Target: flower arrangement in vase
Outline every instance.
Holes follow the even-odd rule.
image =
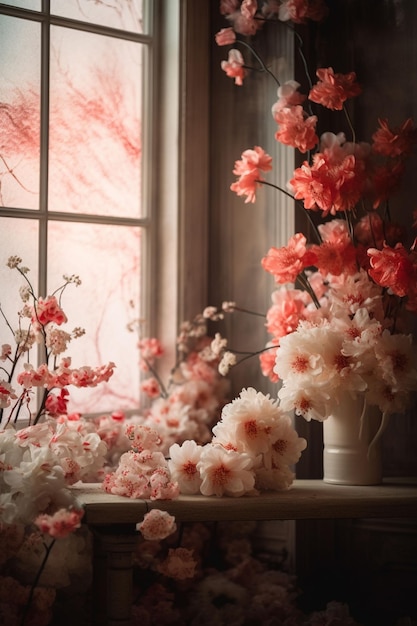
[[[401,186],[407,162],[417,142],[417,129],[409,118],[394,128],[387,119],[380,118],[369,141],[358,141],[349,113],[352,101],[360,96],[362,88],[354,71],[342,75],[330,67],[317,67],[315,81],[309,76],[302,46],[298,48],[306,73],[306,89],[292,79],[281,85],[255,49],[256,39],[267,22],[285,24],[291,28],[308,20],[324,20],[327,16],[325,2],[255,2],[220,2],[221,11],[229,24],[216,35],[217,45],[230,47],[228,59],[221,62],[222,69],[242,88],[247,72],[259,70],[278,84],[278,99],[272,106],[272,115],[277,125],[275,140],[303,154],[303,163],[295,169],[286,189],[278,187],[266,176],[272,169],[272,159],[260,145],[247,149],[235,163],[233,173],[236,177],[230,188],[247,203],[254,203],[260,188],[265,184],[293,197],[296,210],[301,210],[309,224],[310,239],[302,232],[295,233],[284,247],[271,247],[262,260],[262,267],[273,276],[277,287],[272,294],[272,304],[266,314],[266,327],[271,339],[260,355],[261,372],[279,385],[278,396],[281,407],[305,418],[323,422],[325,431],[335,424],[336,416],[350,404],[346,415],[336,421],[345,426],[356,420],[351,438],[359,445],[366,476],[349,476],[346,466],[336,478],[325,471],[325,480],[332,482],[377,482],[381,480],[378,446],[390,415],[406,411],[417,388],[417,364],[412,334],[407,333],[407,317],[417,313],[417,262],[416,239],[391,219],[389,201]],[[317,132],[320,112],[325,110],[343,115],[349,132]],[[358,459],[346,434],[335,445],[333,432],[331,456],[342,458],[346,452],[357,466]],[[368,418],[368,406],[380,410],[380,418]],[[225,346],[225,358],[232,366],[236,359]],[[416,211],[412,215],[411,230],[417,228]],[[227,303],[224,310],[238,310]],[[371,461],[378,469],[367,469]]]

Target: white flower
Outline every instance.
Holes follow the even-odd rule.
[[[231,367],[235,365],[236,363],[236,355],[230,351],[226,351],[223,355],[221,362],[219,364],[218,369],[219,373],[223,376],[227,375]]]
[[[203,448],[192,440],[185,440],[181,446],[176,443],[171,446],[169,450],[170,459],[168,461],[168,466],[171,473],[172,480],[178,482],[180,493],[187,494],[195,494],[199,492],[201,483],[200,473],[197,467]]]
[[[232,450],[225,450],[222,446],[207,444],[203,449],[200,459],[197,467],[202,478],[202,482],[200,490],[203,495],[209,496],[213,495],[220,496],[241,496],[247,493],[253,492],[255,480],[254,474],[252,470],[253,464],[252,458],[245,453],[239,453]]]
[[[242,390],[239,396],[223,408],[220,422],[213,428],[214,442],[219,441],[223,444],[222,435],[224,427],[227,433],[226,438],[231,440],[237,450],[246,452],[254,456],[269,450],[271,445],[270,432],[281,418],[283,413],[276,401],[272,400],[269,395],[265,395],[252,388]]]

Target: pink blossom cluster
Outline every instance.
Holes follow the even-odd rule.
[[[143,424],[129,424],[127,428],[127,434],[132,443],[132,448],[121,456],[115,471],[107,473],[102,484],[102,488],[109,493],[125,496],[131,498],[148,498],[152,500],[176,498],[179,494],[178,484],[172,480],[167,461],[160,449],[162,441],[158,431]]]
[[[207,322],[210,317],[208,312],[203,312],[190,321],[186,321],[181,324],[176,342],[177,352],[176,362],[171,371],[168,382],[164,383],[158,373],[157,360],[165,353],[157,338],[142,338],[139,343],[142,369],[147,373],[141,384],[141,390],[150,400],[149,406],[144,408],[140,417],[141,423],[158,431],[161,439],[160,449],[166,455],[171,444],[191,439],[203,444],[211,440],[211,427],[218,421],[221,409],[226,401],[229,385],[228,381],[218,373],[218,367],[220,359],[219,353],[212,347],[212,340],[207,333]]]
[[[29,523],[41,513],[70,507],[74,502],[74,495],[68,488],[79,481],[95,480],[104,462],[107,447],[94,430],[93,424],[82,418],[74,416],[47,420],[31,426],[17,430],[10,425],[0,432],[0,521],[7,523],[23,522]]]
[[[14,347],[9,343],[1,344],[0,367],[0,424],[14,422],[23,417],[31,423],[35,424],[45,415],[55,416],[66,415],[69,398],[68,386],[74,386],[78,388],[94,387],[109,380],[113,374],[115,366],[113,362],[98,367],[84,366],[77,368],[71,368],[71,358],[63,355],[72,339],[80,338],[85,331],[78,327],[70,333],[59,327],[68,321],[61,305],[61,296],[70,283],[76,286],[82,284],[78,276],[64,276],[64,282],[54,293],[45,298],[36,296],[27,275],[30,269],[22,265],[21,257],[11,256],[6,264],[10,269],[17,270],[25,282],[19,291],[24,307],[18,312],[19,322],[16,331],[7,319],[4,312],[0,309],[9,330],[13,333]],[[45,361],[35,368],[29,350],[38,343],[45,354]],[[34,409],[34,389],[42,389],[40,404]],[[19,372],[18,367],[24,357],[23,367]],[[60,393],[52,393],[55,388]],[[27,319],[27,328],[23,326]]]
[[[268,396],[251,388],[242,390],[239,396],[223,408],[221,418],[213,429],[213,437],[210,443],[200,447],[193,440],[186,441],[181,445],[173,444],[169,450],[170,458],[168,462],[172,478],[178,483],[181,493],[190,494],[201,493],[206,496],[229,496],[256,495],[259,491],[288,489],[293,482],[294,474],[291,468],[299,459],[302,451],[306,446],[306,441],[298,436],[292,425],[290,417]]]

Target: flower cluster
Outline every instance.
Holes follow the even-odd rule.
[[[89,422],[83,418],[72,419],[62,417],[58,419],[49,419],[38,424],[17,430],[10,426],[0,433],[0,521],[7,523],[24,523],[29,524],[41,513],[46,511],[51,512],[74,504],[74,496],[68,487],[81,480],[87,481],[96,480],[96,476],[103,464],[107,448]]]
[[[170,447],[170,459],[168,463],[173,479],[178,482],[181,493],[194,494],[199,492],[207,496],[232,496],[253,495],[261,491],[287,489],[293,482],[294,474],[291,468],[299,459],[302,451],[306,446],[306,441],[298,436],[292,425],[290,417],[269,397],[251,388],[242,390],[238,397],[224,407],[219,421],[214,427],[212,441],[204,446],[199,446],[193,441],[186,441],[181,445],[175,444]]]
[[[408,159],[417,143],[417,130],[410,118],[396,126],[381,118],[370,141],[358,141],[350,119],[348,102],[363,92],[354,71],[342,75],[329,67],[317,69],[315,82],[307,75],[308,91],[295,81],[278,84],[278,99],[272,106],[272,115],[277,125],[275,140],[306,155],[304,162],[295,169],[286,190],[266,180],[263,174],[272,170],[272,158],[259,146],[244,151],[232,170],[237,178],[230,189],[249,202],[255,202],[258,190],[265,183],[292,197],[309,221],[316,240],[308,241],[303,233],[295,233],[285,246],[271,248],[262,260],[262,267],[272,275],[278,287],[272,294],[272,303],[266,315],[266,325],[270,338],[260,357],[262,373],[281,385],[278,394],[282,410],[293,411],[307,419],[326,420],[346,393],[363,398],[364,404],[377,405],[385,416],[406,410],[417,387],[417,363],[411,335],[406,333],[408,313],[417,313],[417,239],[390,218],[389,199],[400,187]],[[323,3],[304,0],[275,2],[226,2],[221,4],[221,11],[232,25],[220,31],[216,38],[218,45],[241,45],[255,60],[256,68],[273,76],[247,38],[239,39],[239,35],[251,35],[268,21],[292,20],[296,24],[309,19],[324,19]],[[345,131],[317,133],[319,114],[322,109],[343,113],[351,137],[347,138]],[[233,49],[234,71],[223,62],[222,67],[229,76],[240,77],[240,85],[251,65]],[[244,28],[249,22],[257,25],[256,29]],[[417,226],[415,211],[412,228]],[[222,339],[224,352],[228,343]],[[226,358],[233,365],[233,355]]]
[[[1,345],[0,364],[0,423],[8,424],[24,418],[30,424],[37,424],[44,415],[55,417],[67,413],[69,395],[68,386],[74,386],[79,388],[94,387],[112,377],[115,364],[111,362],[106,365],[95,368],[84,366],[77,368],[71,368],[71,358],[62,356],[71,340],[81,337],[85,331],[77,326],[71,334],[59,327],[68,321],[61,305],[62,294],[69,284],[81,285],[79,276],[64,276],[64,283],[51,295],[45,298],[36,296],[28,276],[29,269],[23,265],[20,257],[14,256],[9,258],[7,265],[11,269],[16,269],[25,281],[19,290],[23,305],[18,314],[18,325],[15,329],[7,319],[0,305],[0,311],[13,338],[12,344],[6,343]],[[30,351],[36,346],[45,358],[44,362],[36,368],[31,362]],[[39,407],[33,408],[34,393],[38,389],[42,391]],[[19,373],[17,368],[22,361],[23,368]],[[17,391],[17,384],[22,388]]]
[[[140,420],[142,424],[158,431],[161,441],[159,448],[166,455],[171,444],[191,439],[201,444],[211,440],[211,429],[218,419],[221,409],[226,402],[229,389],[229,382],[219,374],[218,367],[220,359],[219,353],[212,345],[212,339],[208,336],[207,327],[209,316],[205,310],[193,319],[182,323],[176,341],[176,361],[171,370],[168,382],[165,385],[158,373],[157,360],[166,354],[158,338],[141,338],[138,344],[141,360],[141,368],[146,376],[141,384],[141,389],[150,402],[142,411]]]
[[[165,456],[160,449],[162,441],[158,431],[144,425],[128,424],[127,429],[127,434],[131,441],[131,449],[120,457],[119,463],[114,472],[109,472],[104,478],[102,487],[107,492],[132,498],[171,499],[179,495],[178,485],[172,481]]]

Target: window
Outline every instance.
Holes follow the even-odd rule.
[[[62,305],[68,318],[68,332],[78,325],[86,329],[86,335],[71,342],[67,353],[75,368],[84,365],[97,366],[113,360],[117,366],[110,382],[88,390],[71,390],[71,410],[92,413],[137,407],[139,402],[139,375],[136,337],[127,332],[127,323],[137,316],[149,320],[152,302],[147,287],[152,267],[155,216],[152,179],[155,139],[151,112],[155,104],[157,41],[155,26],[158,2],[145,0],[15,0],[0,3],[0,115],[1,137],[0,149],[1,307],[7,319],[14,325],[21,305],[15,273],[6,268],[8,256],[19,255],[30,269],[30,278],[37,294],[46,295],[60,285],[64,274],[78,274],[82,281],[81,287],[69,286]],[[11,340],[5,337],[2,325],[2,342]]]

